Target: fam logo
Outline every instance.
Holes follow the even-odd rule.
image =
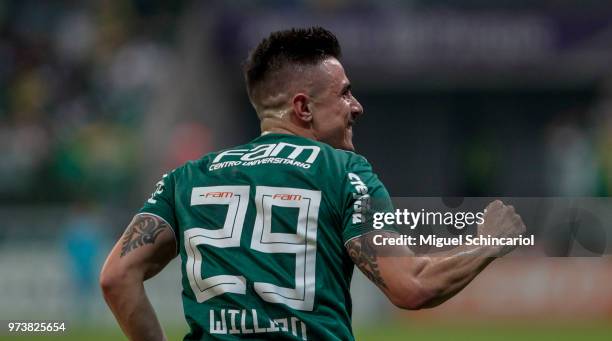
[[[298,201],[302,200],[302,196],[298,194],[274,194],[273,197],[273,199],[277,199],[285,201]]]
[[[208,198],[230,198],[234,196],[234,194],[233,192],[221,191],[215,191],[213,192],[209,192],[201,194],[200,195],[201,197]]]
[[[213,161],[213,164],[226,161],[238,161],[246,162],[258,160],[271,157],[276,157],[305,162],[303,163],[311,164],[315,161],[320,152],[320,147],[309,145],[311,146],[296,145],[283,142],[275,144],[265,144],[259,145],[252,149],[236,149],[224,151],[218,154]]]

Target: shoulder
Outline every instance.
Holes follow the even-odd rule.
[[[303,143],[318,147],[320,151],[327,159],[331,159],[333,162],[341,164],[347,166],[351,164],[358,163],[368,163],[365,157],[353,151],[346,150],[340,149],[335,148],[326,143],[305,138],[300,138]]]
[[[199,159],[194,160],[190,160],[175,168],[167,172],[164,176],[172,179],[173,180],[184,177],[185,176],[191,174],[195,171],[207,168],[211,161],[218,152],[212,152],[207,154],[206,154]]]
[[[370,169],[372,168],[370,164],[367,159],[363,156],[355,152],[351,151],[342,150],[336,149],[337,154],[338,153],[342,155],[340,156],[343,160],[346,168],[350,171],[353,169]]]

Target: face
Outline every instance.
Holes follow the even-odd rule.
[[[354,150],[352,138],[353,134],[352,128],[357,118],[363,114],[363,109],[361,105],[352,94],[350,83],[340,62],[334,58],[328,58],[319,64],[313,75],[313,87],[314,89],[309,106],[312,116],[312,129],[317,139],[339,149],[350,150]]]

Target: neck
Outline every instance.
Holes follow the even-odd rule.
[[[309,138],[314,140],[318,140],[315,135],[310,129],[298,126],[292,123],[285,120],[274,117],[263,118],[260,125],[261,127],[262,134],[269,133],[276,133],[294,135]]]

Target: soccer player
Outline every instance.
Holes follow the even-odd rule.
[[[350,284],[355,263],[399,308],[418,309],[437,305],[460,291],[495,258],[511,250],[494,247],[460,247],[437,257],[414,257],[408,248],[398,248],[392,256],[381,255],[371,239],[375,232],[391,236],[397,233],[391,230],[374,231],[367,218],[374,202],[380,210],[392,211],[389,194],[364,157],[353,152],[352,126],[363,113],[363,108],[351,92],[351,86],[340,61],[340,46],[335,36],[325,29],[316,27],[275,32],[261,42],[251,53],[244,66],[248,95],[261,121],[261,136],[244,145],[206,155],[196,161],[191,161],[163,176],[155,191],[132,221],[106,260],[100,279],[105,298],[125,334],[132,340],[165,340],[164,333],[144,290],[143,282],[158,273],[178,254],[181,260],[184,314],[191,329],[184,340],[236,340],[242,338],[264,340],[352,340]],[[513,237],[524,231],[524,224],[512,208],[497,201],[490,204],[479,233]]]

